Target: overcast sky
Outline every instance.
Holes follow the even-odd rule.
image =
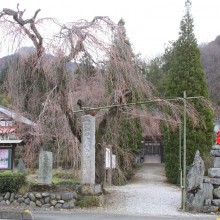
[[[81,19],[91,20],[94,16],[101,15],[109,16],[113,21],[118,22],[122,18],[125,20],[127,33],[131,43],[132,43],[136,53],[141,53],[143,57],[149,58],[157,55],[163,52],[166,44],[170,41],[176,40],[178,36],[180,20],[181,20],[184,14],[184,4],[185,0],[0,0],[0,9],[5,8],[15,9],[18,2],[20,3],[20,9],[26,8],[26,14],[30,13],[32,16],[36,9],[40,8],[41,11],[38,17],[57,17],[61,22],[75,21]],[[214,40],[220,33],[220,0],[192,0],[192,13],[194,20],[195,30],[195,34],[199,44],[205,42]]]

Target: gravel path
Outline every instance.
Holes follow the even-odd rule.
[[[179,187],[167,183],[166,178],[164,172],[164,164],[144,164],[136,170],[135,174],[132,179],[127,185],[123,186],[115,186],[106,189],[111,193],[105,198],[106,203],[103,211],[113,212],[113,213],[145,215],[179,215],[184,214],[177,210],[181,207],[181,192]]]

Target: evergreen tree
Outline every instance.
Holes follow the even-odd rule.
[[[160,96],[164,96],[164,85],[165,73],[163,70],[163,62],[164,57],[162,56],[158,56],[147,62],[142,61],[139,65],[140,70],[141,72],[149,82],[151,82]]]
[[[166,97],[183,97],[183,91],[187,91],[187,96],[202,96],[208,99],[208,91],[204,73],[200,61],[200,53],[194,33],[193,19],[191,13],[191,2],[187,0],[185,6],[186,11],[180,24],[180,31],[178,41],[174,42],[173,47],[170,53],[171,54],[168,67],[166,87]],[[196,150],[199,150],[203,156],[208,153],[212,144],[213,132],[213,116],[211,111],[198,100],[196,100],[192,102],[198,112],[199,118],[199,124],[193,125],[193,123],[188,116],[187,123],[187,165],[191,165]],[[179,160],[178,156],[179,152],[178,142],[179,136],[178,131],[174,131],[166,128],[164,135],[165,159],[165,168],[167,177],[172,183],[177,183],[178,179]]]

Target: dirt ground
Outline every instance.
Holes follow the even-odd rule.
[[[135,174],[131,180],[127,185],[123,186],[114,186],[106,189],[110,194],[106,196],[104,210],[111,212],[125,214],[152,215],[178,215],[181,213],[177,210],[181,207],[181,192],[180,188],[174,185],[170,184],[166,182],[166,178],[164,172],[164,164],[144,164],[135,170]]]

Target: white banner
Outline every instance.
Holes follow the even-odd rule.
[[[110,169],[111,167],[111,163],[110,163],[112,160],[112,169],[116,168],[116,155],[112,154],[112,159],[111,156],[111,149],[110,148],[106,148],[106,151],[105,164],[106,169]]]

